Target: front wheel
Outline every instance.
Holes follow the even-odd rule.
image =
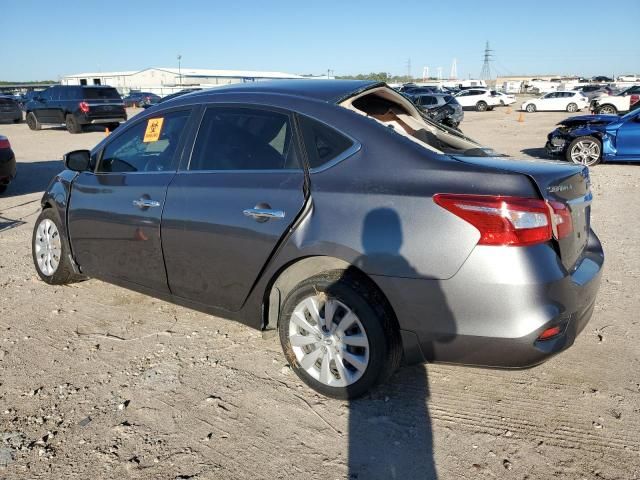
[[[402,351],[398,331],[387,308],[377,292],[360,277],[344,271],[336,270],[312,277],[299,283],[288,296],[281,311],[278,328],[280,340],[285,356],[293,371],[310,387],[321,394],[338,399],[352,399],[362,396],[378,384],[389,378],[399,365]]]
[[[527,112],[532,113],[536,112],[536,108],[535,104],[528,104],[525,109]]]
[[[570,113],[573,113],[577,111],[578,109],[578,108],[577,104],[573,103],[569,103],[566,108],[566,111]]]
[[[598,108],[598,114],[610,114],[614,115],[617,114],[617,109],[614,105],[607,104]]]
[[[42,211],[35,224],[32,236],[32,255],[34,264],[39,277],[47,283],[58,285],[65,284],[80,280],[80,276],[75,273],[69,256],[70,250],[67,240],[61,233],[60,222],[53,210],[49,208]]]
[[[599,139],[588,136],[583,136],[575,139],[570,143],[566,151],[566,159],[575,163],[588,166],[594,166],[600,163],[602,154],[601,150],[602,145]]]
[[[33,131],[41,130],[41,125],[37,118],[33,112],[29,112],[26,117],[26,122],[30,130],[35,130]]]
[[[476,111],[481,112],[482,112],[486,111],[488,107],[487,103],[483,101],[479,101],[476,105]]]

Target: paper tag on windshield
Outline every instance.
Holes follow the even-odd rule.
[[[164,118],[152,118],[154,119],[149,119],[147,125],[143,141],[145,143],[153,142],[158,141],[160,136]]]

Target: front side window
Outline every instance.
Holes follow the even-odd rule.
[[[283,113],[251,108],[225,107],[210,107],[206,111],[201,122],[189,165],[189,170],[275,170],[300,168],[290,117]]]
[[[137,123],[118,136],[105,147],[97,169],[98,173],[143,172],[154,172],[175,170],[174,161],[180,140],[190,114],[190,109],[167,113],[161,116],[150,118]]]

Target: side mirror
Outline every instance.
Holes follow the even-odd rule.
[[[73,171],[82,172],[89,170],[90,162],[90,150],[77,150],[67,153],[63,156],[63,160],[66,168]]]

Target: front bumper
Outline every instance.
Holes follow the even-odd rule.
[[[429,280],[388,277],[373,277],[387,296],[397,316],[401,329],[406,364],[431,361],[500,368],[527,368],[538,364],[569,347],[591,318],[600,281],[604,258],[602,247],[596,235],[591,230],[588,245],[574,271],[565,271],[551,243],[528,247],[476,247],[458,273],[448,280]],[[537,340],[542,331],[557,325],[562,329],[560,334],[546,341]]]

